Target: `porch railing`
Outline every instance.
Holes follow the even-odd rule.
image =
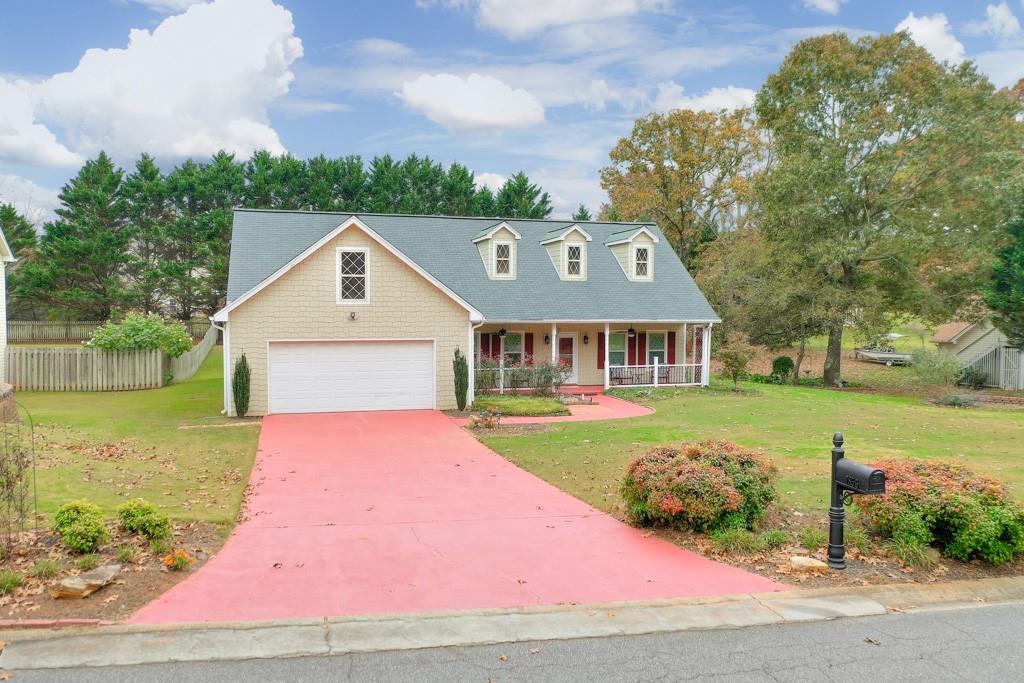
[[[679,364],[662,364],[656,362],[650,365],[630,366],[609,366],[609,385],[614,386],[677,386],[700,385],[702,381],[702,367],[701,363]]]
[[[475,384],[477,393],[497,391],[501,393],[529,388],[528,378],[520,367],[509,366],[511,367],[476,367],[475,372]]]

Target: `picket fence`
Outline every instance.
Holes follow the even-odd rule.
[[[157,388],[163,386],[168,372],[178,382],[193,376],[217,343],[217,330],[210,326],[200,343],[178,358],[171,359],[159,350],[109,351],[80,347],[7,346],[7,381],[19,390],[62,391],[115,391]]]
[[[7,324],[8,342],[79,342],[89,340],[96,329],[104,323],[96,321],[37,321],[9,320]],[[209,320],[196,319],[183,322],[187,331],[194,338],[202,337],[211,327]]]

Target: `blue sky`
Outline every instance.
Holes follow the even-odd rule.
[[[955,62],[971,58],[1001,87],[1024,77],[1024,0],[994,2],[878,2],[866,0],[782,0],[778,2],[655,0],[384,0],[377,2],[337,2],[306,0],[6,0],[0,8],[0,200],[13,201],[37,220],[45,220],[55,204],[57,190],[84,160],[104,148],[126,167],[143,150],[155,155],[163,167],[224,148],[243,156],[260,147],[299,155],[428,155],[441,162],[462,161],[475,171],[480,182],[495,183],[522,169],[554,195],[557,215],[567,215],[581,201],[595,210],[604,197],[597,177],[610,149],[641,114],[683,106],[708,109],[743,106],[797,40],[840,29],[854,36],[903,28],[938,58]]]

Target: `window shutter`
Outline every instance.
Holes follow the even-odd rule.
[[[597,369],[604,369],[605,365],[605,345],[606,341],[604,332],[598,332],[597,353]]]
[[[532,363],[533,361],[533,340],[534,336],[533,333],[525,333],[524,338],[524,354],[529,357],[529,362]]]
[[[628,351],[627,361],[627,365],[634,366],[637,364],[637,336],[628,339],[627,347]]]
[[[668,331],[667,336],[667,362],[671,365],[676,363],[676,331]]]
[[[490,356],[490,334],[480,334],[480,354],[481,358],[486,358]]]
[[[637,365],[647,365],[648,361],[647,354],[646,333],[640,332],[637,335]]]

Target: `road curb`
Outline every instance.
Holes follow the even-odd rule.
[[[344,617],[265,622],[182,624],[157,626],[121,625],[88,628],[5,631],[0,667],[11,670],[117,666],[175,662],[258,659],[495,644],[509,642],[570,639],[744,627],[884,614],[888,612],[972,604],[1024,601],[1024,576],[926,585],[902,584],[832,589],[799,589],[782,592],[603,604]]]

